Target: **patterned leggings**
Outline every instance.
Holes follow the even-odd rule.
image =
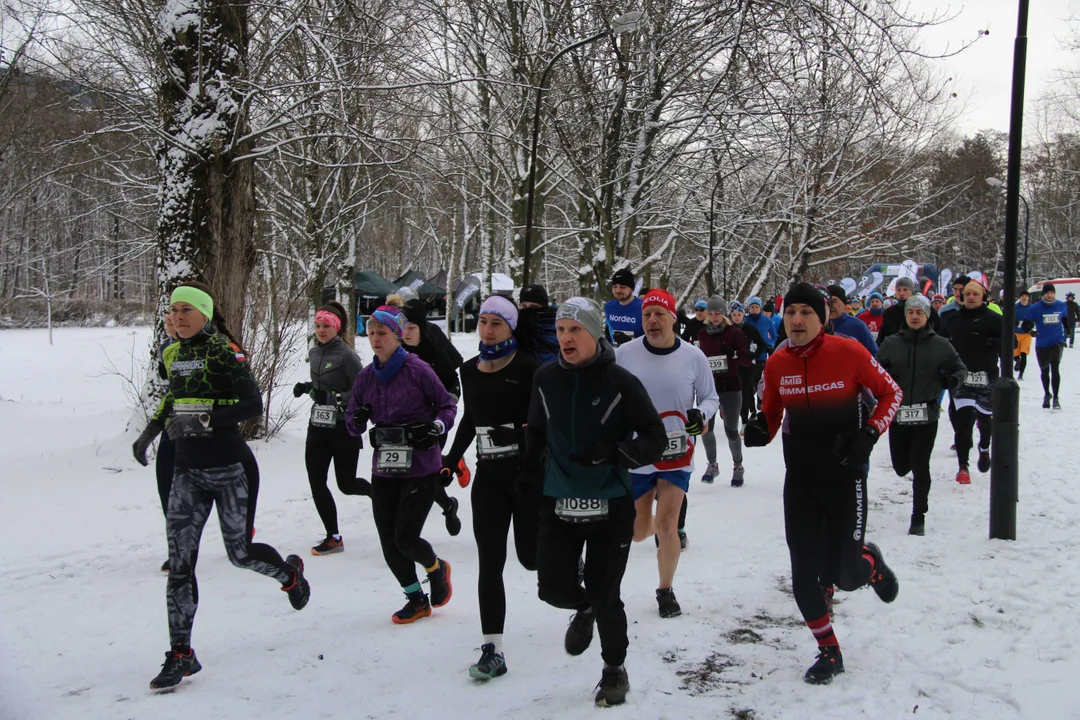
[[[190,648],[191,631],[198,603],[198,590],[195,571],[202,532],[215,503],[227,555],[235,566],[249,569],[277,580],[284,586],[293,581],[294,571],[271,545],[251,543],[254,506],[249,501],[248,480],[242,465],[238,463],[222,467],[202,469],[176,469],[169,498],[167,521],[170,573],[167,585],[167,606],[171,645],[175,648]]]

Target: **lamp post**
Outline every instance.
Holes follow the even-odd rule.
[[[615,18],[608,29],[586,38],[572,43],[559,50],[548,62],[541,76],[536,95],[531,142],[529,166],[529,176],[523,258],[522,286],[529,284],[530,269],[531,239],[536,178],[536,163],[543,93],[547,79],[556,62],[564,55],[578,48],[608,36],[615,36],[635,30],[646,18],[644,11],[631,11]]]
[[[1028,249],[1029,227],[1029,216],[1030,214],[1028,201],[1022,194],[1017,193],[1019,199],[1023,202],[1025,211],[1024,220],[1024,257],[1022,269],[1022,287],[1026,289],[1028,286]],[[987,177],[985,180],[987,184],[993,187],[1004,189],[1006,184],[996,177]]]
[[[989,535],[991,539],[1016,540],[1016,507],[1018,499],[1019,384],[1013,376],[1013,354],[1015,318],[1017,246],[1019,213],[1019,186],[1022,157],[1023,104],[1026,68],[1027,33],[1029,0],[1019,0],[1017,32],[1015,40],[1011,95],[1008,157],[1005,187],[1006,199],[1006,218],[1004,252],[1005,295],[1002,310],[1002,334],[1000,350],[1001,375],[994,385],[992,404],[993,418],[989,521]]]

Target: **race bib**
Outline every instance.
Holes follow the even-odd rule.
[[[757,352],[757,345],[755,342],[751,342],[750,344],[749,342],[749,353],[754,356]]]
[[[929,410],[927,402],[908,406],[902,406],[899,410],[896,416],[896,421],[901,424],[924,424],[929,422]]]
[[[338,414],[338,407],[331,405],[313,405],[310,418],[310,425],[318,427],[331,428],[336,426]]]
[[[973,372],[969,373],[965,382],[965,385],[971,387],[986,387],[989,385],[988,372],[982,371],[980,372]]]
[[[710,368],[713,373],[720,373],[727,372],[728,368],[728,358],[725,354],[724,356],[710,356],[708,359]]]
[[[173,405],[173,415],[178,418],[185,416],[197,416],[210,413],[213,409],[213,405],[209,403],[179,403]],[[185,432],[184,438],[207,438],[213,436],[213,429],[199,425],[193,429]]]
[[[661,457],[662,460],[670,460],[679,459],[686,455],[687,447],[687,437],[684,431],[680,430],[667,432],[667,445]]]
[[[609,515],[609,505],[606,499],[568,498],[557,498],[555,508],[555,514],[564,521],[577,523],[601,521],[607,519]]]
[[[519,444],[515,443],[507,446],[500,446],[495,444],[490,435],[492,427],[476,427],[476,444],[477,457],[485,459],[498,459],[518,456],[520,452]],[[514,428],[513,424],[505,424],[500,426],[505,428],[512,429]]]
[[[1042,316],[1042,323],[1045,325],[1059,325],[1061,321],[1060,314],[1047,314]]]
[[[411,469],[412,461],[412,447],[406,446],[383,445],[377,449],[376,464],[376,470],[386,473],[395,474],[405,473]]]

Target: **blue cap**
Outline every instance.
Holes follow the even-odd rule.
[[[746,304],[747,307],[757,304],[760,308],[763,305],[762,300],[756,296],[752,296],[747,299]]]
[[[880,293],[875,291],[871,293],[868,297],[868,301],[876,298],[880,301],[883,301],[883,297]]]
[[[695,310],[702,310],[707,309],[707,301],[704,299],[698,299],[694,306]]]

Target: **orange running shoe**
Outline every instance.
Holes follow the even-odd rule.
[[[468,486],[471,480],[471,473],[463,458],[458,463],[458,464],[455,470],[460,487],[464,488]]]
[[[961,468],[958,472],[956,476],[956,482],[962,485],[967,485],[971,484],[971,480],[969,472],[966,468]]]

